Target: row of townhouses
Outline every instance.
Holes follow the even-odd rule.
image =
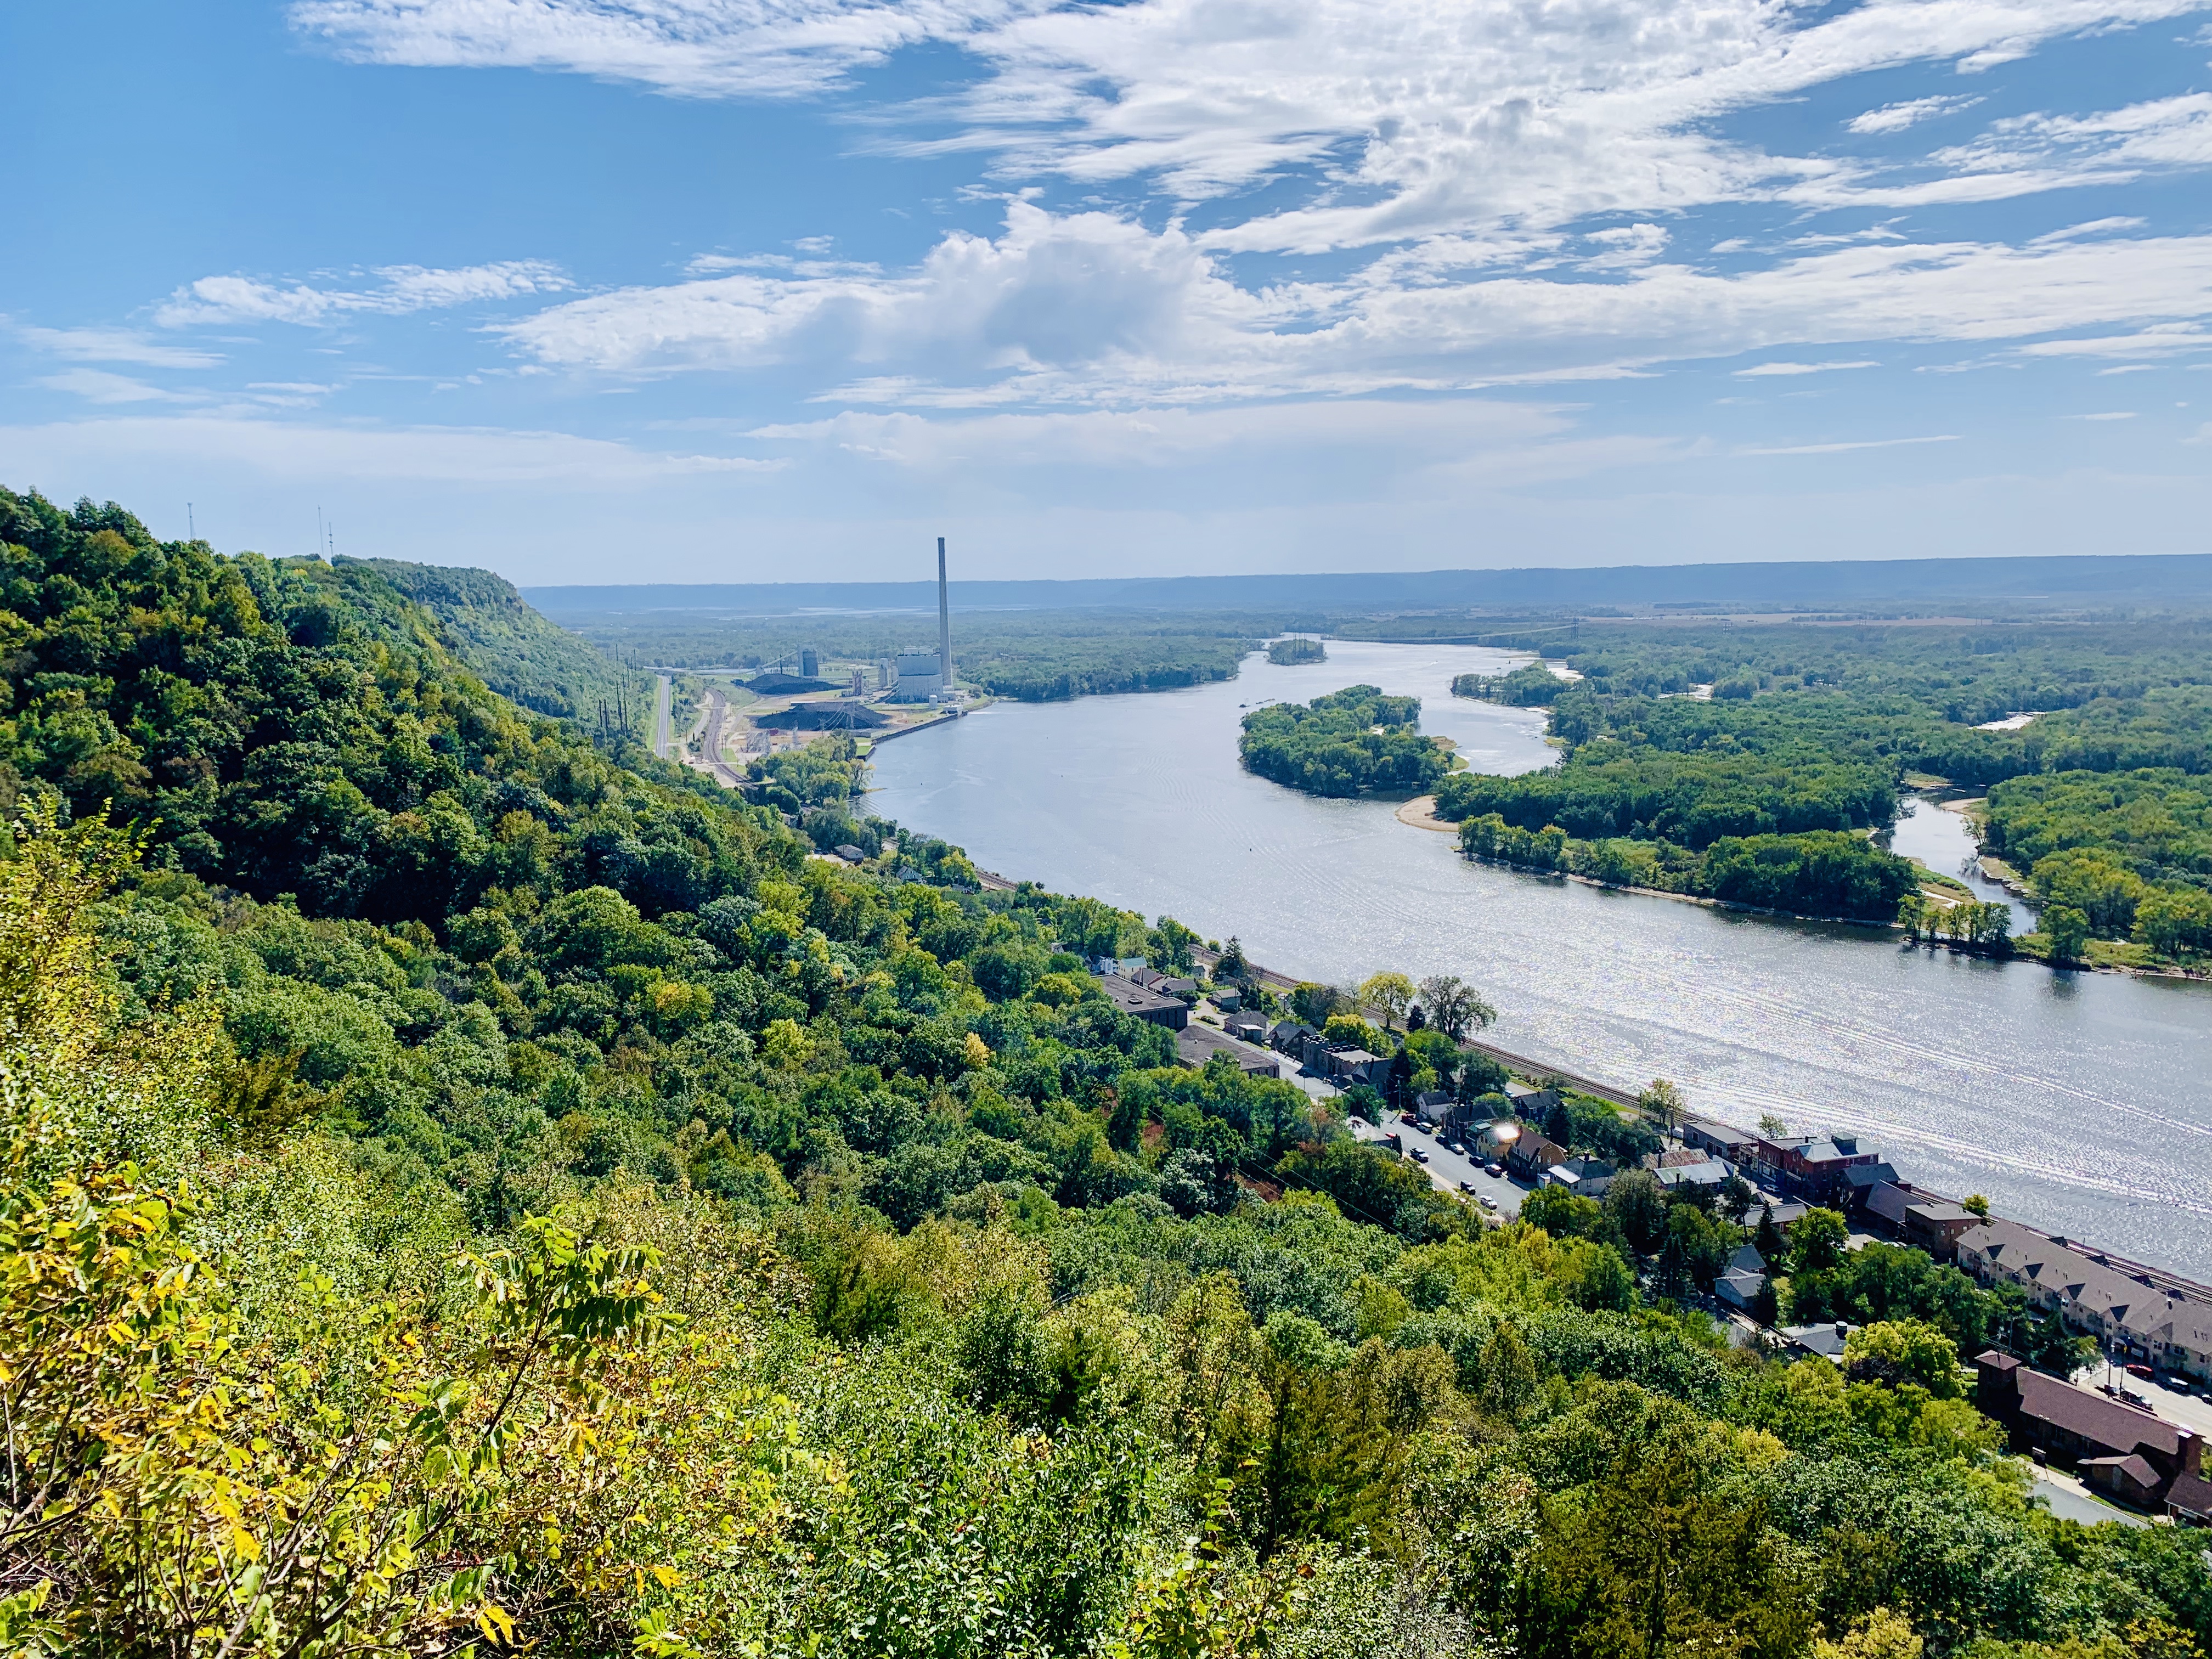
[[[1985,1285],[2008,1281],[2025,1288],[2033,1305],[2058,1313],[2069,1325],[2147,1364],[2212,1382],[2212,1303],[2167,1293],[2141,1275],[2121,1269],[2106,1259],[2008,1220],[1980,1221],[1960,1233],[1955,1247],[1957,1264]]]

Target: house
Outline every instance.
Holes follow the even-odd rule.
[[[1246,1075],[1274,1078],[1281,1076],[1279,1060],[1267,1052],[1243,1044],[1209,1026],[1194,1024],[1185,1026],[1176,1033],[1177,1057],[1182,1063],[1202,1070],[1215,1053],[1230,1054]]]
[[[1139,966],[1127,971],[1127,976],[1133,982],[1158,994],[1177,998],[1188,1002],[1195,1002],[1198,989],[1196,981],[1191,979],[1175,976],[1146,966]]]
[[[1231,1012],[1223,1023],[1223,1029],[1237,1040],[1255,1043],[1263,1043],[1267,1041],[1268,1029],[1267,1021],[1257,1015]]]
[[[1717,1190],[1736,1175],[1734,1168],[1725,1161],[1717,1158],[1704,1158],[1695,1162],[1669,1164],[1663,1162],[1655,1175],[1662,1189],[1670,1191],[1706,1188]]]
[[[865,861],[867,856],[865,851],[858,846],[850,844],[839,844],[833,850],[836,856],[847,862],[856,864]]]
[[[1281,1052],[1294,1055],[1302,1054],[1305,1040],[1319,1036],[1313,1027],[1291,1018],[1275,1023],[1267,1029],[1267,1038],[1269,1044]]]
[[[1716,1294],[1723,1304],[1749,1315],[1754,1312],[1760,1293],[1767,1284],[1767,1263],[1754,1246],[1747,1242],[1737,1249],[1716,1281]]]
[[[1926,1198],[1906,1207],[1904,1228],[1905,1241],[1923,1249],[1940,1261],[1954,1254],[1957,1238],[1982,1222],[1982,1218],[1948,1200]]]
[[[1177,1032],[1183,1030],[1189,1023],[1189,1008],[1179,1000],[1159,994],[1139,985],[1124,975],[1111,973],[1101,975],[1098,984],[1104,995],[1120,1012]]]
[[[1540,1088],[1522,1083],[1509,1081],[1505,1086],[1504,1092],[1516,1115],[1528,1121],[1540,1122],[1551,1109],[1560,1103],[1561,1096],[1556,1088]]]
[[[2199,1527],[2212,1525],[2212,1485],[2195,1474],[2183,1474],[2176,1476],[2167,1487],[2165,1497],[2166,1513],[2179,1525]]]
[[[1647,1167],[1656,1169],[1691,1166],[1713,1161],[1711,1155],[1705,1151],[1680,1146],[1647,1158]]]
[[[1778,1334],[1789,1348],[1805,1356],[1826,1358],[1840,1366],[1850,1327],[1846,1322],[1831,1322],[1808,1325],[1780,1328]]]
[[[2176,1477],[2185,1475],[2201,1481],[2201,1440],[2194,1431],[2027,1367],[2016,1358],[1991,1350],[1976,1357],[1978,1408],[2008,1429],[2016,1443],[2075,1463],[2085,1482],[2109,1495],[2144,1508],[2162,1504]]]
[[[1305,1068],[1334,1081],[1345,1089],[1362,1083],[1379,1091],[1388,1087],[1390,1060],[1357,1048],[1330,1048],[1316,1042],[1309,1044]],[[1319,1048],[1318,1063],[1313,1050]]]
[[[1736,1128],[1709,1120],[1692,1118],[1685,1120],[1680,1133],[1686,1148],[1715,1156],[1738,1165],[1751,1164],[1759,1137],[1752,1132]]]
[[[1236,989],[1218,986],[1212,994],[1212,1000],[1217,1008],[1226,1013],[1237,1012],[1241,1008],[1241,993]]]
[[[1415,1098],[1415,1114],[1423,1123],[1445,1128],[1451,1127],[1457,1103],[1449,1091],[1432,1090],[1421,1092]]]
[[[1540,1184],[1561,1186],[1580,1195],[1595,1199],[1601,1198],[1611,1185],[1616,1173],[1614,1167],[1603,1160],[1584,1157],[1570,1157],[1542,1170]]]
[[[1116,975],[1130,978],[1140,972],[1148,971],[1146,959],[1141,957],[1116,957],[1110,956],[1100,956],[1094,958],[1090,964],[1093,971],[1101,975]]]
[[[1546,1170],[1565,1162],[1571,1155],[1567,1150],[1534,1131],[1524,1131],[1509,1147],[1506,1162],[1515,1173],[1531,1179],[1538,1177]]]
[[[1899,1176],[1893,1166],[1884,1160],[1872,1164],[1849,1166],[1844,1172],[1844,1187],[1840,1197],[1847,1213],[1862,1209],[1868,1204],[1874,1191],[1882,1186],[1900,1184]]]

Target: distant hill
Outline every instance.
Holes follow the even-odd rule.
[[[594,721],[602,699],[612,707],[619,692],[633,712],[649,706],[651,677],[627,670],[597,647],[551,623],[531,605],[514,586],[493,572],[477,568],[436,567],[385,559],[355,559],[341,556],[335,563],[369,569],[438,618],[448,633],[448,647],[495,691],[515,703],[557,718]]]
[[[952,582],[951,600],[961,610],[1018,609],[1262,610],[1321,606],[1340,610],[1709,607],[1787,610],[1957,604],[1981,608],[2039,610],[2154,600],[2212,606],[2212,553],[1729,563],[1600,568]],[[532,587],[523,596],[548,617],[603,617],[672,611],[738,616],[781,615],[806,611],[931,611],[937,602],[933,582],[572,586]]]

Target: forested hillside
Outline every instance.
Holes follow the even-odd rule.
[[[622,665],[575,635],[556,626],[526,604],[511,584],[490,571],[428,566],[392,560],[341,558],[334,562],[341,568],[355,564],[368,569],[439,619],[458,655],[491,690],[532,711],[599,725],[601,709],[628,711],[632,727],[641,732],[653,692],[652,676]]]
[[[1601,1205],[1563,1194],[1505,1229],[1366,1146],[1291,1085],[1174,1066],[1168,1034],[1116,1013],[1081,967],[1085,954],[1187,954],[1188,933],[1077,897],[971,890],[957,852],[881,825],[882,856],[854,868],[816,858],[778,815],[514,708],[459,666],[434,619],[376,572],[158,543],[122,510],[4,497],[9,816],[0,876],[0,1401],[9,1432],[0,1527],[0,1632],[24,1654],[1076,1655],[1949,1656],[2046,1659],[2192,1655],[2212,1634],[2212,1567],[2185,1534],[2052,1521],[1964,1394],[1956,1356],[1992,1340],[2063,1366],[2067,1342],[2042,1318],[1909,1250],[1842,1249],[1841,1222],[1817,1211],[1770,1249],[1790,1307],[1860,1324],[1844,1367],[1735,1350],[1677,1300],[1749,1232],[1741,1210],[1668,1200],[1640,1173]],[[1411,1085],[1487,1090],[1495,1073],[1432,1031],[1373,1035]],[[1634,1127],[1578,1099],[1558,1132],[1607,1144]]]

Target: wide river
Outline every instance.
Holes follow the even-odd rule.
[[[1491,1036],[1504,1048],[1632,1089],[1656,1076],[1677,1080],[1696,1109],[1746,1126],[1771,1113],[1795,1129],[1856,1131],[1911,1180],[1954,1195],[1984,1193],[1997,1212],[2212,1279],[2212,987],[1984,961],[1907,947],[1872,930],[1756,917],[1474,865],[1458,857],[1452,836],[1396,822],[1391,803],[1315,799],[1245,774],[1235,753],[1242,708],[1364,683],[1424,699],[1424,729],[1453,738],[1474,769],[1510,774],[1553,763],[1541,714],[1450,697],[1455,672],[1498,672],[1516,659],[1485,649],[1330,642],[1327,664],[1285,669],[1250,657],[1237,680],[1185,690],[1041,705],[1005,704],[878,750],[873,811],[964,847],[982,867],[1186,922],[1210,938],[1239,936],[1252,959],[1292,975],[1348,984],[1379,969],[1458,974],[1480,986],[1500,1012]],[[1921,805],[1898,832],[1899,847],[1951,873],[1972,853],[1956,816]]]

